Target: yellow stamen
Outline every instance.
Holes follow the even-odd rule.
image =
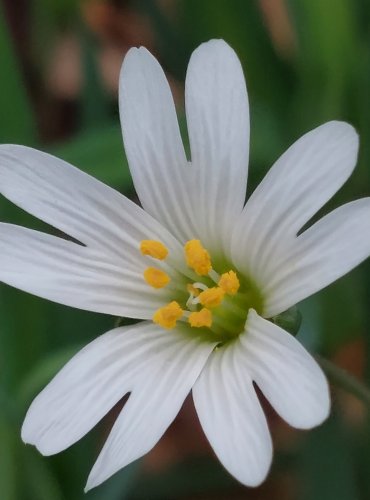
[[[240,284],[239,280],[235,272],[231,270],[231,271],[222,274],[218,283],[219,287],[221,287],[224,291],[226,293],[229,295],[235,295],[238,291]]]
[[[192,328],[193,327],[199,328],[202,327],[211,327],[212,323],[212,313],[208,309],[204,308],[198,312],[194,312],[189,315],[188,320]]]
[[[196,287],[191,284],[187,284],[187,291],[195,297],[197,297],[200,293],[200,292]]]
[[[153,317],[153,322],[167,329],[171,329],[175,327],[177,321],[183,316],[183,311],[180,306],[176,301],[172,301],[172,302],[163,307],[158,309],[155,313]]]
[[[163,260],[167,257],[168,253],[168,250],[164,244],[158,241],[152,240],[142,240],[140,244],[140,250],[143,255],[147,255],[159,260]]]
[[[152,267],[148,267],[143,273],[145,281],[151,286],[157,289],[163,288],[164,287],[170,282],[170,278],[167,273],[159,269],[157,269]]]
[[[214,288],[209,288],[206,290],[200,293],[199,298],[199,302],[204,306],[208,308],[213,308],[219,306],[224,298],[225,292],[222,288],[216,287],[212,287]]]
[[[195,239],[187,242],[184,247],[186,260],[187,265],[194,270],[197,274],[202,275],[208,275],[208,274],[212,268],[210,256],[208,252],[202,245],[200,241]]]

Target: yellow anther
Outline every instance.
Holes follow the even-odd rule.
[[[172,302],[163,307],[158,309],[155,313],[153,317],[153,322],[167,329],[171,329],[175,327],[177,321],[183,316],[183,311],[180,306],[176,301],[172,301]]]
[[[152,240],[142,240],[140,244],[140,250],[143,255],[147,255],[159,260],[163,260],[167,257],[168,253],[168,250],[164,244],[158,241]]]
[[[184,247],[186,260],[187,265],[194,270],[197,274],[202,275],[208,275],[208,274],[212,268],[210,256],[208,252],[202,245],[200,241],[195,239],[187,242]]]
[[[157,289],[159,289],[165,287],[170,281],[170,277],[164,271],[152,267],[148,267],[143,273],[145,281],[151,286]]]
[[[199,289],[198,289],[194,286],[191,284],[187,284],[187,291],[195,297],[197,297],[200,293]]]
[[[218,283],[219,287],[223,289],[226,294],[230,295],[235,295],[238,291],[240,284],[239,280],[235,272],[231,270],[231,271],[222,274]]]
[[[222,288],[216,287],[212,287],[214,288],[209,288],[206,290],[200,293],[199,298],[199,302],[205,307],[209,308],[213,308],[219,306],[224,298],[225,292]]]
[[[197,327],[195,328],[206,327],[211,327],[212,323],[212,313],[208,309],[204,308],[198,312],[194,312],[189,315],[188,320],[191,327]]]

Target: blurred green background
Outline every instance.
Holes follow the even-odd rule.
[[[223,38],[237,51],[245,70],[250,98],[252,130],[249,193],[276,159],[302,133],[328,120],[341,119],[351,122],[360,132],[361,146],[358,167],[349,182],[324,210],[370,193],[370,4],[368,0],[149,0],[136,1],[0,0],[0,141],[32,145],[58,155],[128,195],[135,197],[122,146],[117,105],[117,79],[124,53],[133,45],[144,45],[157,56],[168,75],[183,123],[183,85],[187,62],[194,47],[211,38]],[[112,327],[115,318],[76,310],[50,303],[2,285],[0,291],[0,499],[5,500],[155,500],[190,499],[353,500],[370,498],[370,433],[369,408],[350,394],[334,386],[332,417],[321,427],[310,432],[293,431],[268,409],[275,446],[274,465],[266,483],[257,489],[244,488],[222,470],[201,433],[189,399],[176,421],[152,452],[85,496],[82,491],[89,471],[118,410],[114,409],[97,428],[73,447],[57,456],[45,458],[20,440],[20,428],[26,409],[34,396],[79,347]],[[300,306],[304,318],[299,338],[312,351],[321,353],[365,383],[370,382],[370,261]],[[42,224],[1,199],[1,220],[42,228]]]

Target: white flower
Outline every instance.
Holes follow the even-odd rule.
[[[265,477],[271,464],[272,446],[266,420],[254,388],[254,381],[281,417],[294,427],[305,429],[318,425],[329,415],[330,400],[326,379],[316,363],[295,338],[269,320],[342,276],[370,254],[370,199],[358,200],[338,208],[299,234],[301,229],[347,180],[357,160],[358,138],[351,125],[332,121],[304,135],[278,160],[244,206],[249,146],[249,120],[247,94],[241,66],[234,52],[221,40],[201,45],[191,56],[186,79],[186,112],[191,151],[191,163],[185,155],[170,89],[159,63],[144,49],[131,49],[124,60],[120,83],[120,109],[125,147],[135,186],[145,211],[115,191],[53,156],[24,147],[4,145],[0,149],[0,191],[12,202],[73,238],[76,242],[9,224],[0,224],[0,279],[8,284],[53,301],[83,309],[145,320],[133,326],[119,327],[99,337],[78,353],[36,398],[28,411],[21,434],[25,442],[34,444],[45,455],[57,453],[81,439],[127,392],[131,393],[108,438],[88,478],[87,489],[97,485],[153,447],[175,417],[190,389],[202,427],[220,461],[233,476],[246,485],[258,485]]]

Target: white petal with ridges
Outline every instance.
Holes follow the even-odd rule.
[[[244,76],[240,62],[234,51],[223,40],[212,40],[199,46],[192,54],[186,75],[185,92],[186,115],[191,151],[192,168],[194,172],[195,182],[192,188],[193,202],[197,208],[198,235],[205,246],[217,249],[228,240],[232,226],[231,222],[241,213],[245,199],[249,149],[249,106]]]
[[[137,193],[144,208],[182,241],[190,240],[194,232],[194,213],[186,183],[191,172],[186,157],[180,133],[172,94],[164,72],[156,59],[144,48],[131,48],[126,56],[121,70],[119,99],[122,130],[126,153]]]
[[[266,300],[264,316],[268,317],[278,314],[330,284],[354,268],[370,255],[370,198],[364,198],[342,206],[327,215],[304,232],[297,238],[293,247],[282,262],[263,290]]]
[[[155,310],[170,298],[168,289],[155,290],[147,285],[142,275],[143,266],[121,266],[100,251],[83,246],[70,241],[15,225],[0,223],[0,280],[19,289],[56,302],[81,309],[120,316],[148,319],[152,317]]]
[[[28,147],[12,145],[0,145],[0,193],[21,208],[91,248],[98,249],[123,267],[135,265],[142,262],[139,250],[139,242],[144,239],[153,239],[163,241],[170,249],[169,262],[181,261],[182,249],[168,231],[137,205],[116,191],[60,159]]]
[[[27,443],[33,444],[45,455],[55,454],[69,447],[87,433],[128,391],[132,393],[114,428],[120,427],[122,419],[126,422],[126,431],[121,428],[121,433],[128,434],[125,445],[130,445],[130,449],[126,448],[114,461],[109,459],[99,466],[105,468],[106,478],[117,470],[117,460],[130,462],[145,452],[142,448],[149,448],[155,444],[151,440],[157,440],[174,418],[188,392],[212,349],[211,345],[187,339],[175,330],[170,334],[152,323],[140,323],[136,325],[117,328],[97,338],[74,356],[35,399],[28,410],[22,429],[22,438]],[[141,424],[147,427],[147,436],[135,435],[141,418],[146,418]],[[134,416],[129,409],[134,405],[136,400],[143,403]],[[152,413],[147,414],[145,409],[150,406],[156,398],[156,409],[151,408]],[[162,400],[167,391],[171,397],[166,403]],[[150,419],[156,412],[157,426]],[[116,431],[114,430],[107,443],[111,442]],[[98,484],[98,476],[93,479]]]
[[[245,366],[239,338],[234,343],[218,348],[209,359],[193,389],[193,397],[197,413],[204,431],[212,447],[220,461],[229,472],[242,483],[249,486],[257,486],[265,479],[271,463],[272,455],[272,444],[265,417],[252,384],[252,379]]]
[[[240,337],[242,353],[240,355],[244,362],[246,368],[265,396],[276,411],[284,420],[294,427],[304,429],[308,429],[320,424],[328,417],[330,409],[330,396],[327,381],[321,369],[312,357],[294,337],[276,325],[258,316],[256,311],[250,310],[246,326],[246,333]]]
[[[174,331],[169,332],[153,328],[152,352],[147,356],[141,354],[140,358],[142,363],[137,366],[133,380],[132,392],[128,401],[117,419],[105,444],[89,476],[85,491],[90,489],[100,484],[120,469],[148,452],[156,444],[175,417],[196,380],[214,346],[209,343],[201,343],[196,338]]]
[[[292,248],[297,233],[308,220],[328,201],[350,176],[356,163],[358,150],[358,137],[353,127],[345,123],[333,121],[325,124],[307,133],[292,145],[277,161],[249,199],[238,222],[234,227],[231,248],[232,257],[239,269],[247,273],[251,272],[260,285],[265,285],[279,268],[281,261]]]

